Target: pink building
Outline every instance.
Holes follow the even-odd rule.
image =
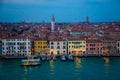
[[[91,40],[87,40],[86,43],[86,53],[89,54],[101,54],[102,52],[102,41],[93,39],[89,39]]]

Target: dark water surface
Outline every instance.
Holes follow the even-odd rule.
[[[41,66],[31,67],[24,67],[20,66],[21,62],[21,60],[19,59],[15,60],[0,60],[0,80],[120,80],[120,57],[116,57],[104,58],[103,57],[99,58],[91,57],[93,58],[75,58],[75,61],[71,62],[68,61],[64,62],[59,61],[61,60],[53,61],[44,61]]]

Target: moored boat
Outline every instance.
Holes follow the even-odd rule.
[[[57,60],[56,56],[53,56],[52,58],[54,61]]]
[[[74,61],[74,59],[72,55],[68,55],[67,58],[69,61]]]
[[[51,58],[52,57],[48,56],[47,55],[46,60],[50,61],[48,60],[51,60]]]
[[[20,65],[25,66],[36,66],[40,65],[40,59],[23,59],[21,62],[23,63]]]
[[[33,56],[30,54],[27,56],[27,59],[23,59],[21,60],[22,64],[20,65],[25,66],[37,66],[41,64],[40,61],[39,57],[38,59]]]
[[[60,57],[61,61],[66,61],[66,59],[64,55],[63,55]]]

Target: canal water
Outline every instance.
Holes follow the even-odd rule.
[[[109,57],[111,58],[104,57],[98,58],[98,57],[80,58],[76,57],[75,60],[70,62],[68,61],[63,62],[58,59],[57,61],[49,60],[51,61],[43,61],[41,66],[31,67],[24,67],[20,66],[21,62],[21,60],[20,59],[8,60],[0,60],[0,80],[120,80],[120,58],[118,57]]]

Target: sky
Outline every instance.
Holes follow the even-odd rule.
[[[111,22],[115,21],[120,22],[120,0],[0,0],[0,22],[19,22],[23,21],[30,22],[40,22],[44,20],[46,22],[51,22],[51,18],[53,14],[56,22],[84,22],[86,20],[86,16],[88,16],[90,22]]]

